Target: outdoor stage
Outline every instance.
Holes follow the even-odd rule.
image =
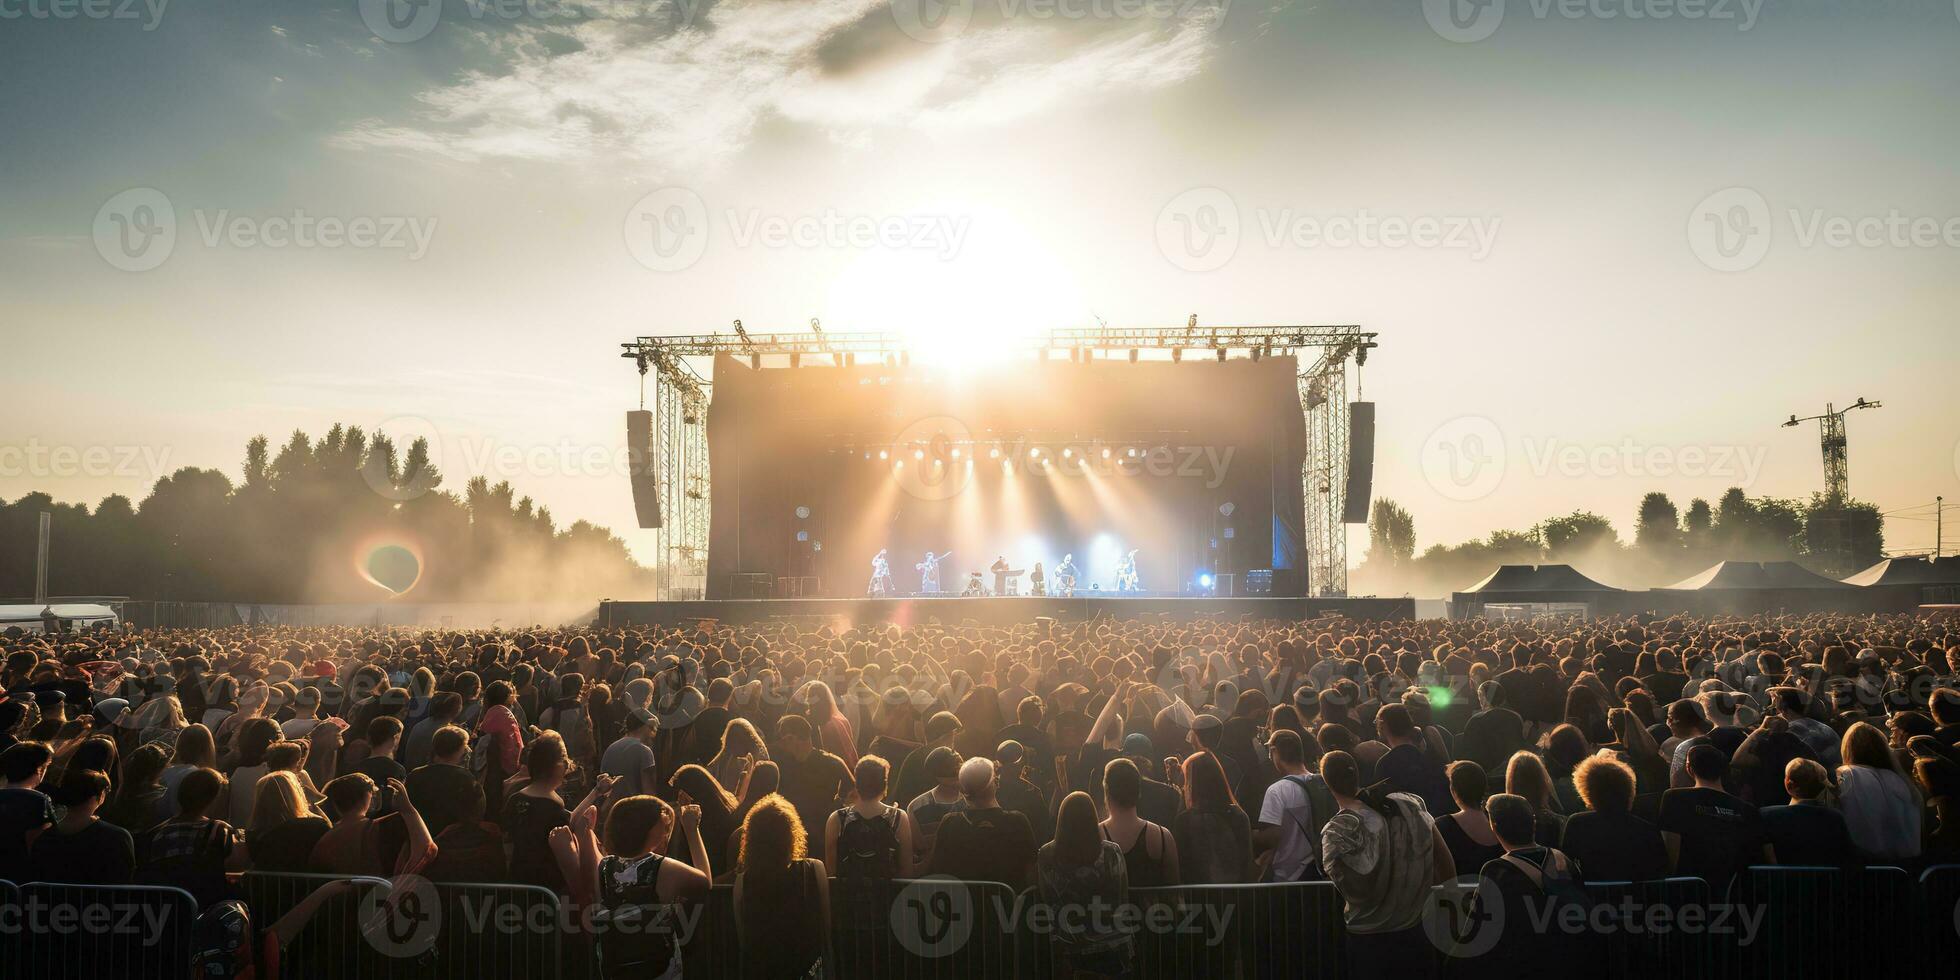
[[[672,626],[707,620],[744,625],[796,620],[826,619],[854,624],[882,622],[916,625],[936,620],[943,624],[1012,625],[1047,616],[1062,621],[1082,621],[1102,617],[1186,621],[1204,618],[1229,620],[1248,619],[1310,620],[1337,614],[1359,619],[1404,620],[1415,618],[1412,598],[1163,597],[1159,598],[1117,597],[967,597],[888,599],[786,599],[659,601],[606,600],[599,604],[600,626],[649,625]]]

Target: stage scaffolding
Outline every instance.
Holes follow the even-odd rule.
[[[659,600],[699,598],[705,594],[711,487],[705,429],[713,365],[704,370],[699,362],[723,354],[748,360],[752,366],[851,366],[859,363],[909,365],[910,356],[902,336],[884,333],[826,333],[814,320],[808,333],[748,333],[737,320],[732,333],[640,337],[622,344],[622,357],[635,361],[643,378],[652,378],[656,480],[664,519],[654,539]],[[1357,376],[1378,336],[1357,326],[1199,326],[1194,317],[1182,327],[1060,329],[1015,343],[1027,353],[1045,359],[1138,359],[1143,351],[1170,351],[1174,358],[1297,355],[1303,365],[1297,377],[1306,433],[1303,480],[1309,596],[1345,596],[1348,570],[1344,511],[1348,462],[1350,362]]]

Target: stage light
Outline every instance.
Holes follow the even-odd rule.
[[[889,458],[889,451],[881,448],[878,452],[878,458],[881,460],[885,460]]]
[[[1038,459],[1040,456],[1040,450],[1038,447],[1029,449],[1029,454],[1030,458]]]
[[[990,459],[999,459],[1001,455],[1001,450],[997,447],[990,450]]]
[[[1101,450],[1101,458],[1107,459],[1111,457],[1111,450],[1106,447]]]
[[[872,454],[870,450],[865,450],[863,453],[863,458],[867,460],[871,459]]]
[[[1200,576],[1199,581],[1201,587],[1209,589],[1213,586],[1214,580],[1211,574],[1207,573]]]
[[[1072,459],[1074,455],[1072,448],[1065,448],[1062,455],[1066,459]]]
[[[951,457],[956,459],[961,457],[961,450],[957,447],[953,447],[950,452]]]
[[[916,460],[923,459],[925,455],[923,449],[915,449],[912,457]]]
[[[903,460],[893,460],[893,468],[895,471],[903,468]]]

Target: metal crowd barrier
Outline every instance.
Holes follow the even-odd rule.
[[[1135,976],[1142,980],[1212,976],[1254,978],[1334,978],[1342,975],[1344,951],[1343,907],[1337,892],[1329,882],[1136,888],[1130,891],[1131,954]],[[1036,924],[1043,904],[1034,889],[1022,894],[1017,931],[1021,938],[1018,975],[1042,980],[1062,974],[1060,955],[1050,935],[1052,918]]]
[[[107,886],[30,883],[18,888],[18,901],[23,915],[45,917],[21,921],[16,970],[7,973],[37,980],[94,980],[143,977],[147,980],[177,980],[189,977],[193,931],[198,909],[192,895],[178,888],[134,885]]]
[[[284,980],[384,980],[401,974],[408,965],[392,953],[384,932],[371,939],[363,934],[364,920],[376,916],[381,903],[390,894],[390,882],[370,877],[343,878],[336,875],[248,872],[239,877],[239,887],[256,928],[266,929],[322,885],[338,880],[352,880],[353,887],[323,904],[298,935],[289,937],[282,957]]]
[[[418,980],[482,980],[486,977],[501,976],[541,980],[558,980],[565,975],[567,962],[586,962],[584,934],[567,929],[558,895],[541,887],[506,884],[429,883],[417,880],[413,887],[432,899],[440,921],[429,956],[417,957],[408,975]],[[400,961],[399,957],[395,974],[400,977],[404,968]]]
[[[1619,909],[1604,940],[1605,973],[1612,980],[1649,980],[1658,976],[1676,980],[1713,980],[1721,969],[1724,940],[1704,930],[1680,927],[1678,913],[1685,909],[1712,911],[1713,893],[1707,882],[1700,878],[1681,877],[1650,881],[1589,883],[1585,888],[1593,901]],[[1649,910],[1660,908],[1670,910],[1668,928],[1655,928]]]
[[[1852,977],[1871,970],[1880,950],[1910,951],[1914,939],[1909,917],[1913,914],[1910,878],[1902,869],[1889,867],[1837,868],[1756,866],[1737,876],[1729,891],[1729,901],[1739,913],[1761,914],[1761,927],[1751,943],[1737,948],[1739,975],[1780,977],[1784,980]]]
[[[1960,961],[1960,865],[1949,864],[1930,867],[1923,871],[1918,880],[1921,917],[1914,921],[1914,926],[1923,933],[1922,963],[1925,975],[1937,975],[1937,971],[1952,969],[1953,964]]]

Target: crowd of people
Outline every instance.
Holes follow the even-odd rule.
[[[1345,903],[1346,963],[1354,977],[1433,976],[1443,958],[1421,924],[1435,884],[1480,875],[1479,901],[1512,904],[1568,894],[1575,883],[1698,877],[1717,895],[1753,864],[1920,867],[1960,859],[1960,622],[1930,616],[1538,621],[1039,621],[1013,626],[790,623],[482,632],[256,627],[0,637],[0,880],[182,887],[208,914],[245,915],[236,875],[247,870],[538,886],[593,914],[586,949],[604,976],[858,976],[855,961],[892,942],[891,881],[935,875],[1001,883],[1054,907],[1124,907],[1134,888],[1330,880]],[[1050,957],[1066,977],[1124,977],[1135,968],[1134,931],[1094,915],[1053,930]],[[741,964],[685,962],[674,922],[719,883],[732,885]],[[1566,953],[1553,939],[1512,929],[1484,964],[1495,972],[1528,972]],[[304,916],[266,923],[248,949],[200,950],[201,957],[272,963]]]

